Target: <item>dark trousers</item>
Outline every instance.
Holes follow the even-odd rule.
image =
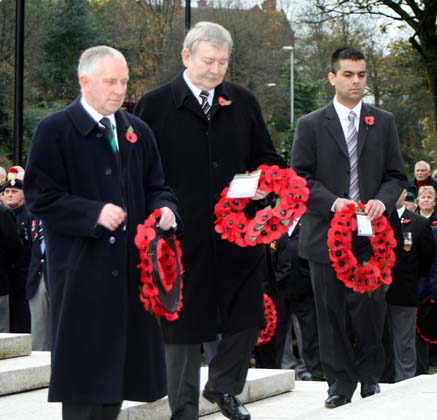
[[[10,322],[10,333],[31,333],[31,322],[29,305],[27,301],[24,296],[19,296],[13,293],[12,292],[9,296]]]
[[[337,278],[334,271],[330,265],[317,263],[310,261],[311,278],[316,306],[318,325],[320,353],[322,365],[329,386],[328,395],[342,395],[351,399],[358,382],[378,382],[384,366],[384,352],[382,344],[382,334],[384,325],[386,305],[384,291],[381,287],[370,296],[366,294],[358,295],[343,285]]]
[[[62,420],[116,420],[120,411],[122,403],[94,405],[88,404],[64,403],[62,405]]]
[[[319,379],[323,379],[324,375],[321,363],[320,356],[317,322],[316,310],[313,296],[307,296],[303,301],[297,302],[292,302],[289,311],[289,326],[291,329],[291,314],[295,313],[298,319],[301,328],[302,340],[302,354],[304,363],[306,370],[310,372],[313,377]]]
[[[200,372],[200,344],[165,344],[167,371],[168,399],[172,414],[170,420],[197,420],[199,416]],[[231,335],[224,334],[218,346],[217,352],[210,363],[208,373],[208,381],[205,387],[212,392],[236,395],[242,392],[250,364],[250,357],[257,340],[258,329],[250,329]]]
[[[425,374],[429,374],[429,352],[430,350],[429,343],[425,341],[416,333],[416,376]]]

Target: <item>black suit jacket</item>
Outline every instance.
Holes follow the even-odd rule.
[[[336,198],[345,198],[349,197],[350,163],[345,139],[339,118],[332,103],[303,117],[298,120],[292,151],[292,165],[298,174],[307,179],[310,195],[307,205],[308,209],[302,219],[299,250],[302,257],[319,263],[329,263],[327,240],[327,233],[332,215],[331,209]],[[364,204],[371,199],[377,199],[383,202],[389,215],[393,209],[406,180],[399,147],[398,136],[393,114],[363,103],[361,112],[358,139],[358,166],[360,198]],[[364,122],[366,116],[373,116],[375,122],[371,127]]]
[[[428,277],[433,263],[435,259],[436,246],[430,220],[406,209],[402,216],[403,221],[402,226],[402,230],[405,237],[410,232],[412,240],[412,245],[410,250],[401,242],[401,254],[393,271],[393,282],[390,286],[386,294],[387,302],[394,305],[409,306],[416,306],[418,302],[418,286],[420,277]]]

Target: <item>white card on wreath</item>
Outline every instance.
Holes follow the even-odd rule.
[[[227,195],[227,198],[250,198],[255,196],[258,187],[259,179],[261,174],[261,170],[259,170],[246,174],[236,174],[231,182]]]
[[[363,214],[358,214],[356,215],[357,223],[357,232],[358,236],[373,236],[374,234],[372,226],[371,220],[367,218],[367,216]]]

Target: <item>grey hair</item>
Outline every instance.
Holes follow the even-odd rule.
[[[78,69],[78,76],[87,75],[93,75],[101,59],[106,56],[110,56],[114,58],[117,58],[126,62],[124,55],[119,51],[111,47],[102,45],[89,48],[82,53],[79,60]]]
[[[417,166],[422,166],[426,168],[429,173],[431,169],[431,168],[430,164],[427,162],[423,160],[419,161],[415,164],[415,170]]]
[[[201,41],[207,42],[216,47],[217,47],[227,43],[230,55],[233,47],[233,41],[229,31],[222,26],[212,22],[204,21],[202,22],[198,22],[187,34],[183,43],[183,48],[186,48],[191,54],[195,53],[198,46]]]

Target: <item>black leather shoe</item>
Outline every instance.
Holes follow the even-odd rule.
[[[231,395],[227,394],[221,394],[209,391],[205,389],[203,392],[203,396],[212,403],[216,403],[219,407],[222,414],[226,417],[232,420],[250,420],[251,417],[249,412],[236,396]]]
[[[352,401],[350,399],[344,396],[340,395],[333,395],[328,397],[325,401],[325,407],[330,409],[332,408],[336,408],[349,403]]]
[[[364,398],[377,394],[381,392],[380,387],[378,383],[362,383],[361,385],[361,389],[360,393],[362,397],[363,398]]]

